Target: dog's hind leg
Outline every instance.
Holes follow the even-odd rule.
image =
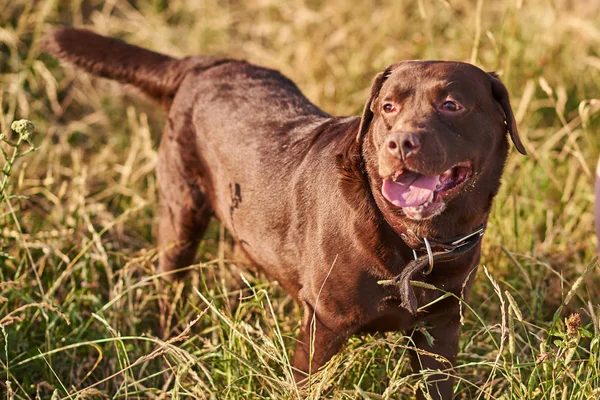
[[[160,204],[158,236],[159,258],[159,272],[166,273],[179,270],[193,263],[198,245],[208,225],[212,214],[212,210],[202,184],[200,176],[194,171],[190,170],[190,165],[198,165],[185,160],[190,154],[182,154],[182,150],[171,129],[166,128],[159,150],[159,160],[157,168],[157,175],[159,187],[159,200]],[[164,275],[166,279],[173,280],[185,276],[185,270]]]

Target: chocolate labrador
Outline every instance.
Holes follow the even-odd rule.
[[[363,332],[410,331],[416,347],[412,359],[413,368],[441,370],[430,377],[426,389],[434,400],[452,397],[451,369],[456,359],[460,325],[459,300],[467,298],[480,257],[480,242],[509,150],[507,131],[519,152],[526,153],[518,135],[506,88],[496,76],[467,63],[442,61],[406,61],[393,64],[376,76],[361,117],[332,117],[307,100],[294,83],[278,72],[237,60],[200,56],[177,59],[79,29],[65,28],[46,36],[43,46],[46,51],[93,74],[133,85],[168,110],[168,121],[160,143],[158,171],[160,203],[159,240],[161,271],[172,271],[193,263],[197,245],[213,214],[225,225],[248,260],[272,279],[278,281],[303,309],[304,315],[293,360],[297,381],[322,367],[352,335]],[[442,356],[432,358],[418,348]]]

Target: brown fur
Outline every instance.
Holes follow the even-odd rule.
[[[409,331],[417,324],[425,324],[435,341],[432,347],[418,329],[412,336],[417,347],[446,357],[448,363],[413,354],[413,368],[450,368],[456,359],[459,331],[459,302],[451,296],[414,315],[403,308],[397,287],[379,285],[378,281],[398,276],[413,257],[414,238],[401,239],[410,230],[420,237],[443,239],[468,233],[486,222],[493,197],[497,192],[509,146],[506,135],[508,130],[519,151],[523,152],[506,90],[498,78],[468,64],[453,62],[415,61],[393,64],[376,78],[362,117],[331,117],[309,102],[292,82],[278,72],[238,61],[195,56],[178,60],[82,30],[61,29],[46,37],[45,50],[91,73],[132,84],[168,108],[168,120],[159,149],[160,224],[158,241],[161,249],[160,268],[166,272],[183,267],[193,261],[196,247],[213,213],[225,224],[246,257],[269,277],[277,280],[305,310],[293,362],[298,380],[323,366],[353,334],[396,330]],[[446,200],[446,210],[431,219],[413,220],[381,195],[382,171],[406,168],[434,176],[464,160],[473,164],[473,177],[456,195]],[[419,273],[416,279],[460,296],[468,293],[480,255],[480,244],[453,260],[438,263],[429,275]],[[408,157],[394,156],[383,146],[390,137],[402,134],[399,129],[417,137],[421,146]],[[449,91],[464,104],[466,111],[452,116],[439,111],[439,101]],[[451,398],[452,380],[442,375],[428,387],[433,399]],[[414,288],[419,307],[439,298],[441,292]],[[382,100],[395,102],[399,110],[394,116],[381,113]],[[310,357],[310,335],[314,335],[314,355]]]

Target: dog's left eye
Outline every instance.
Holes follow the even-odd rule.
[[[454,101],[445,101],[441,106],[442,110],[447,111],[454,112],[459,111],[462,109],[461,105]]]
[[[396,111],[396,109],[394,105],[390,103],[387,103],[383,104],[382,108],[385,113],[391,113],[395,111]]]

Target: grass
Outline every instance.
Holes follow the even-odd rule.
[[[14,142],[19,137],[9,129],[13,120],[25,118],[36,123],[32,141],[39,150],[14,162],[0,197],[0,389],[5,399],[155,398],[240,399],[276,398],[409,399],[428,373],[411,372],[406,360],[411,338],[400,333],[352,338],[303,395],[292,382],[289,361],[301,312],[277,284],[246,273],[248,285],[235,312],[230,310],[230,239],[215,221],[203,241],[188,283],[169,285],[156,273],[156,150],[165,116],[127,88],[74,71],[39,53],[39,37],[57,25],[78,25],[173,55],[200,54],[228,55],[278,69],[293,79],[310,99],[332,114],[359,114],[374,75],[395,60],[427,58],[469,61],[500,74],[509,89],[520,130],[530,155],[511,154],[484,241],[482,264],[464,317],[456,385],[457,399],[596,399],[600,397],[600,275],[595,259],[596,239],[593,232],[593,170],[600,148],[600,1],[552,0],[471,1],[463,0],[378,1],[260,0],[249,2],[206,0],[98,1],[13,0],[0,3],[0,131]]]

